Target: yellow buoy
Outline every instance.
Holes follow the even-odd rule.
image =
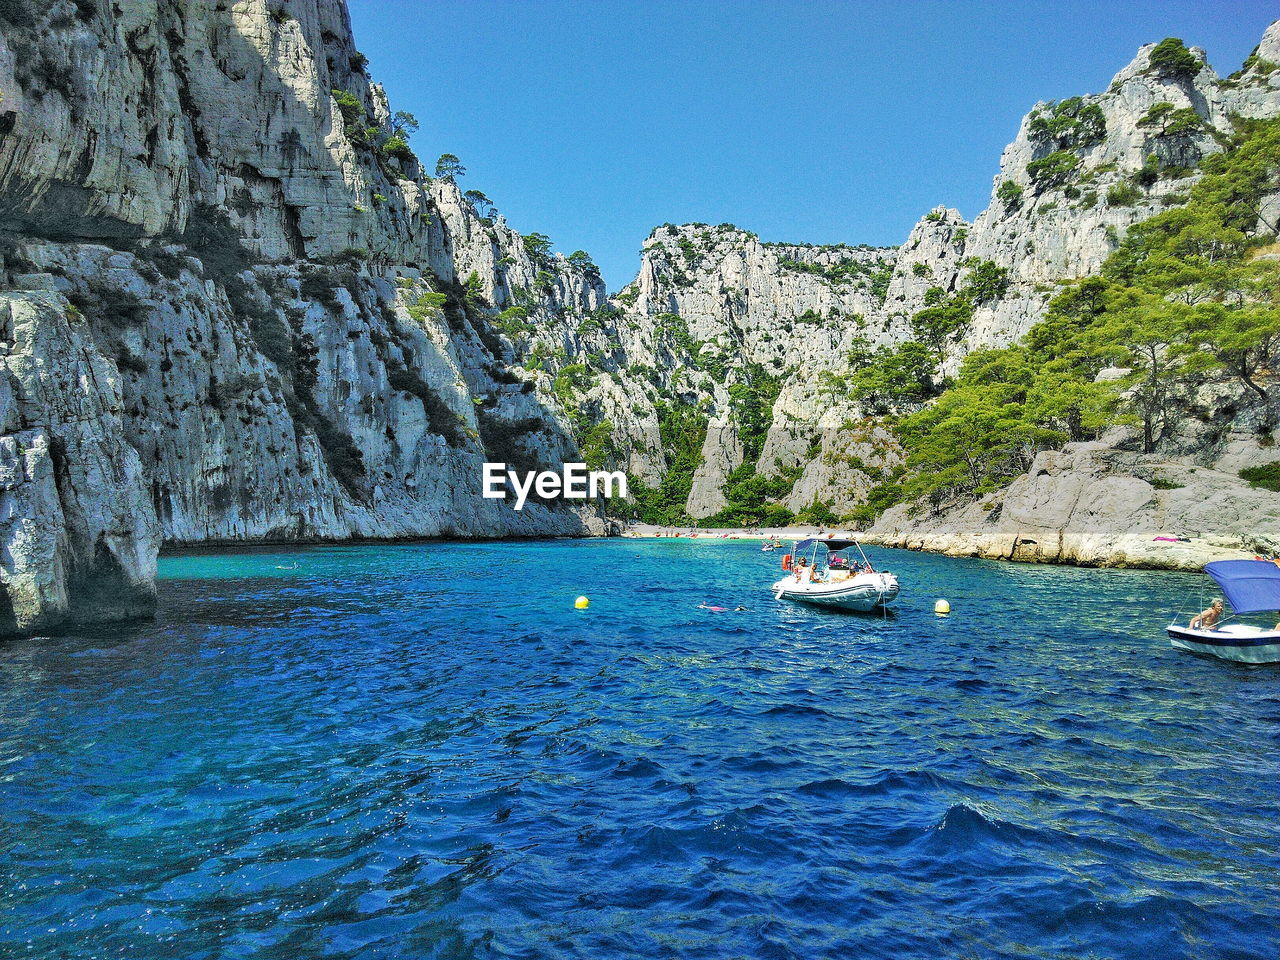
[[[935,613],[939,615],[946,615],[950,613],[951,609],[949,602],[943,598],[936,601],[934,609]]]
[[[580,610],[588,608],[590,602],[587,596],[578,596],[575,602],[575,608]]]

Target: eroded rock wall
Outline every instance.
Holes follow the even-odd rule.
[[[158,533],[139,458],[126,439],[119,371],[95,349],[84,322],[58,294],[0,294],[0,545],[0,574],[5,588],[0,606],[0,632],[25,632],[44,629],[69,620],[99,621],[148,615],[154,605]]]
[[[159,544],[358,537],[569,535],[606,531],[599,508],[530,503],[522,512],[480,496],[481,463],[498,459],[526,469],[578,458],[571,423],[545,372],[524,371],[498,314],[516,306],[520,325],[569,327],[604,304],[605,289],[593,267],[529,246],[496,212],[463,195],[451,177],[428,178],[411,152],[383,148],[394,127],[390,106],[356,51],[344,2],[296,0],[285,10],[264,1],[142,0],[127,4],[7,4],[0,13],[0,225],[8,313],[23,317],[28,341],[9,330],[10,356],[27,356],[27,343],[51,344],[40,360],[76,384],[89,427],[66,417],[64,393],[20,391],[22,412],[5,420],[10,560],[2,572],[14,629],[37,629],[74,616],[134,615],[145,607]],[[77,471],[114,478],[110,484],[80,484]]]
[[[902,460],[892,436],[872,424],[845,386],[859,355],[912,338],[910,318],[939,294],[950,296],[964,288],[981,264],[1005,278],[1000,295],[979,299],[965,334],[947,345],[940,372],[953,375],[969,351],[1014,343],[1040,319],[1059,282],[1095,273],[1132,225],[1184,201],[1204,158],[1222,150],[1237,117],[1267,118],[1280,114],[1280,72],[1268,65],[1280,61],[1279,22],[1267,30],[1249,67],[1229,79],[1220,78],[1195,47],[1201,66],[1192,75],[1163,73],[1149,62],[1155,44],[1143,47],[1102,93],[1033,106],[1003,154],[988,207],[971,223],[945,205],[930,210],[897,248],[821,247],[761,243],[754,235],[730,225],[660,226],[645,242],[639,276],[614,298],[623,346],[604,375],[610,386],[583,394],[617,430],[629,469],[650,482],[665,472],[653,406],[679,402],[703,408],[708,420],[702,458],[685,506],[692,517],[708,517],[725,507],[724,480],[744,461],[743,424],[730,393],[761,371],[781,379],[765,440],[750,464],[761,474],[797,476],[781,503],[795,512],[818,501],[846,515]],[[1035,165],[1058,153],[1070,169],[1047,177]],[[1264,204],[1263,219],[1280,215],[1280,196]],[[1082,117],[1080,122],[1045,123],[1063,114]]]
[[[1231,451],[1207,467],[1201,459],[1184,456],[1157,456],[1125,452],[1106,442],[1071,444],[1062,450],[1040,453],[1029,471],[1005,489],[957,509],[933,516],[903,504],[888,510],[866,534],[866,540],[889,546],[995,559],[1117,567],[1148,567],[1197,570],[1210,560],[1238,558],[1244,553],[1280,553],[1280,496],[1240,480],[1235,464],[1255,462],[1268,451],[1257,449],[1257,437],[1237,437]]]

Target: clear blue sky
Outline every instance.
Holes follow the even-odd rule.
[[[455,152],[469,170],[462,186],[486,192],[517,231],[547,233],[563,253],[585,248],[599,264],[611,292],[634,278],[641,241],[662,222],[733,222],[769,240],[896,244],[931,206],[947,204],[972,219],[986,205],[1002,149],[1034,101],[1102,91],[1142,44],[1173,35],[1204,48],[1220,75],[1236,70],[1280,9],[1274,0],[979,2],[956,0],[671,2],[667,0],[349,0],[356,38],[394,107],[415,113],[422,125],[412,144],[424,160]]]

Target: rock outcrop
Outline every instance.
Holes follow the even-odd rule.
[[[1125,452],[1106,442],[1070,444],[1062,450],[1039,453],[1030,471],[1004,489],[971,504],[932,517],[904,504],[887,511],[865,535],[867,540],[889,546],[995,559],[1116,567],[1150,567],[1197,570],[1211,560],[1241,557],[1242,553],[1280,553],[1280,495],[1250,486],[1232,468],[1243,459],[1252,460],[1253,438],[1237,438],[1236,449],[1211,468],[1185,457],[1166,457]]]
[[[1223,149],[1237,119],[1280,116],[1280,23],[1271,26],[1245,68],[1227,80],[1219,77],[1195,47],[1190,51],[1199,64],[1193,71],[1169,72],[1151,64],[1155,44],[1143,47],[1103,93],[1034,105],[1004,153],[988,207],[970,224],[956,210],[939,206],[924,216],[899,248],[812,247],[761,243],[754,235],[730,225],[661,226],[645,243],[639,277],[614,298],[623,345],[603,371],[611,386],[583,394],[601,419],[617,428],[627,467],[650,483],[666,471],[654,406],[677,403],[702,412],[707,433],[685,505],[693,518],[708,518],[726,507],[726,480],[741,468],[791,484],[777,504],[795,512],[817,504],[832,515],[850,515],[902,461],[892,434],[872,423],[846,386],[861,356],[912,339],[911,317],[923,308],[964,288],[980,270],[1000,280],[995,291],[976,298],[972,321],[963,335],[946,344],[940,372],[952,375],[969,351],[1012,344],[1040,320],[1058,282],[1096,273],[1130,226],[1185,200],[1203,159]],[[753,426],[734,392],[748,390],[771,403],[764,441],[750,443]],[[1280,195],[1263,203],[1263,219],[1280,213]],[[1232,421],[1232,402],[1223,402],[1224,428],[1250,429]],[[1275,459],[1259,447],[1245,467]],[[757,389],[762,374],[777,378],[772,391]]]
[[[1222,80],[1208,63],[1203,49],[1190,48],[1202,65],[1193,76],[1163,73],[1149,64],[1155,44],[1148,44],[1115,76],[1106,92],[1057,103],[1038,103],[1024,119],[1015,140],[1004,150],[990,203],[968,230],[961,258],[991,261],[1009,271],[1010,288],[1001,299],[979,310],[962,349],[1006,345],[1023,335],[1041,316],[1052,283],[1096,273],[1128,227],[1184,200],[1204,158],[1220,151],[1232,128],[1232,117],[1268,118],[1280,114],[1280,77],[1269,71],[1247,70],[1237,80]],[[1062,175],[1036,174],[1034,164],[1059,152],[1076,157],[1079,166]],[[1265,61],[1280,45],[1280,30],[1274,23],[1267,31],[1255,56]],[[1037,122],[1074,111],[1076,123],[1061,122],[1049,133]],[[1140,176],[1153,157],[1160,176]]]
[[[127,4],[6,4],[0,11],[0,209],[7,310],[12,402],[5,407],[7,561],[0,573],[11,630],[42,629],[66,618],[131,616],[147,608],[159,544],[425,536],[579,535],[608,529],[598,509],[531,504],[522,511],[480,496],[481,463],[494,459],[527,468],[578,459],[572,420],[549,390],[550,376],[523,371],[498,316],[523,325],[590,315],[605,303],[605,290],[595,269],[529,245],[481,200],[464,196],[449,175],[429,179],[401,138],[383,91],[368,79],[341,0],[297,0],[284,12],[263,0],[227,4],[142,0]],[[67,383],[61,393],[48,387],[51,369]],[[45,369],[35,382],[20,370]]]
[[[138,455],[126,440],[122,419],[123,402],[118,370],[96,350],[83,321],[64,298],[52,292],[23,295],[0,294],[0,544],[0,572],[5,588],[0,605],[0,632],[21,632],[42,629],[67,620],[100,621],[146,615],[154,605],[158,532]]]

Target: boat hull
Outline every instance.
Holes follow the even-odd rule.
[[[774,594],[779,599],[786,599],[818,606],[861,612],[868,612],[891,603],[898,596],[899,588],[897,580],[890,574],[875,573],[862,575],[837,583],[799,583],[792,577],[783,578],[773,585]]]
[[[1216,630],[1208,630],[1172,625],[1167,628],[1172,646],[1177,649],[1230,661],[1251,664],[1280,663],[1280,631],[1269,631],[1241,624],[1231,624]]]

